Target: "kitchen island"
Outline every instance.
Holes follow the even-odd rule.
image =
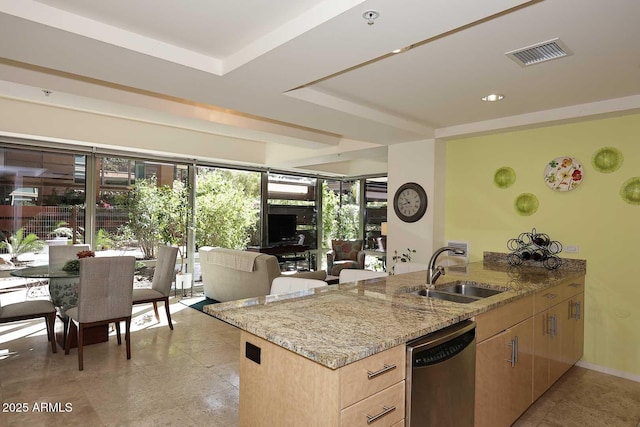
[[[450,271],[438,280],[436,287],[457,281],[503,290],[502,293],[467,304],[422,297],[411,292],[425,288],[425,271],[315,289],[284,295],[263,297],[207,306],[205,312],[242,329],[240,404],[240,425],[260,425],[257,417],[264,419],[263,426],[275,422],[310,425],[345,425],[345,410],[357,405],[390,389],[404,387],[404,346],[408,341],[507,305],[563,283],[584,281],[586,263],[575,260],[554,271],[533,267],[514,268],[485,256],[485,262],[471,263],[460,271]],[[368,386],[355,396],[345,396],[347,389],[357,388],[357,381],[351,381],[347,387],[349,370],[377,371],[379,367],[395,365],[393,378],[381,375],[380,385]],[[395,411],[404,417],[404,406]],[[372,367],[364,367],[371,361]]]

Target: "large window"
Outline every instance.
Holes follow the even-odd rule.
[[[316,203],[317,194],[316,190],[317,180],[314,178],[268,173],[267,224],[271,223],[274,229],[270,230],[266,226],[263,235],[263,241],[268,244],[287,243],[302,243],[314,250],[317,246],[317,212]],[[287,217],[292,219],[289,227],[285,226]],[[282,227],[275,228],[277,224],[282,224]]]
[[[142,260],[154,259],[157,247],[166,244],[178,246],[184,261],[189,252],[202,246],[217,246],[238,249],[253,246],[301,243],[309,247],[313,269],[316,252],[330,247],[331,239],[365,239],[365,248],[378,249],[382,221],[386,221],[386,178],[337,180],[281,173],[232,169],[122,156],[97,154],[84,150],[45,149],[6,144],[0,147],[0,232],[0,252],[4,259],[30,264],[47,262],[47,246],[56,244],[87,243],[100,255],[129,253]]]
[[[370,178],[365,180],[365,213],[364,217],[365,237],[365,247],[369,249],[386,250],[386,237],[382,231],[382,223],[386,223],[387,219],[387,177],[381,177],[379,178]]]
[[[217,246],[235,249],[242,249],[248,245],[260,245],[260,239],[261,173],[255,172],[220,168],[204,167],[198,167],[196,177],[196,247],[209,246]]]
[[[141,259],[155,259],[157,246],[166,244],[177,245],[183,257],[186,253],[186,238],[188,206],[188,166],[183,164],[148,161],[126,158],[99,156],[95,158],[97,179],[96,185],[95,232],[93,246],[96,251],[106,251],[119,253],[128,252]]]
[[[70,241],[80,243],[84,242],[85,190],[83,173],[75,165],[83,156],[38,150],[0,148],[0,230],[1,249],[12,261],[19,264],[27,262],[39,264],[47,264],[47,245],[66,243]]]

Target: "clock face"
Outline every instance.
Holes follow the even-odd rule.
[[[414,222],[420,219],[425,213],[427,206],[427,198],[426,193],[420,185],[415,183],[406,183],[399,188],[396,193],[394,199],[394,209],[398,217],[405,222]]]

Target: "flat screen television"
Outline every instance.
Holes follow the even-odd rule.
[[[297,241],[297,216],[294,214],[268,214],[268,240],[269,244],[275,244],[284,242]]]

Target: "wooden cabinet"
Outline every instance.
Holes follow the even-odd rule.
[[[477,344],[476,355],[476,381],[475,426],[510,426],[528,407],[532,401],[532,378],[533,318],[529,318]]]
[[[405,404],[405,370],[406,348],[403,344],[334,370],[321,365],[244,331],[241,336],[239,426],[270,426],[360,426],[390,427],[404,424]]]
[[[534,335],[533,397],[533,401],[538,398],[570,368],[582,355],[584,328],[583,312],[584,306],[583,300],[584,278],[580,280],[568,282],[538,293],[535,298]]]

